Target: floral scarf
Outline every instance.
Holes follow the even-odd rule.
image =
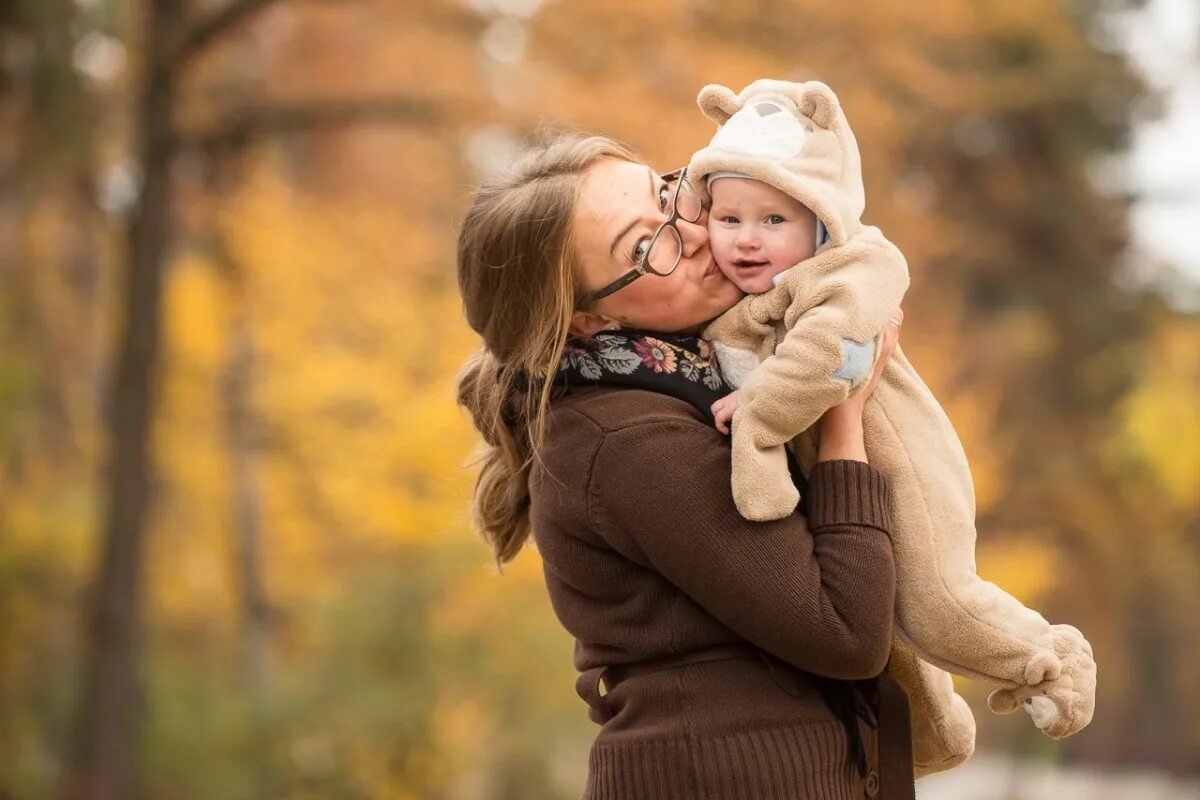
[[[563,387],[587,384],[613,384],[661,392],[689,402],[712,422],[711,404],[733,390],[725,382],[718,368],[716,353],[710,343],[698,337],[653,333],[627,328],[598,332],[589,337],[573,337],[567,341],[554,383]]]

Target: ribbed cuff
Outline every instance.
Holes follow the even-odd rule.
[[[725,736],[696,738],[685,741],[650,738],[594,742],[589,757],[589,772],[582,800],[679,800],[686,797],[707,800],[760,800],[764,798],[841,798],[862,795],[862,781],[848,763],[847,737],[841,721],[814,721],[803,724],[732,732]]]
[[[809,528],[814,532],[825,526],[852,524],[872,526],[890,534],[891,524],[888,485],[883,474],[865,462],[854,460],[829,460],[815,463],[807,483]]]

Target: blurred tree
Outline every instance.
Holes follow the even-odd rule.
[[[103,525],[100,565],[90,600],[89,640],[83,670],[84,679],[66,796],[83,800],[114,800],[135,794],[135,763],[142,710],[137,665],[142,614],[140,593],[142,543],[148,500],[152,375],[159,349],[162,275],[171,229],[172,203],[169,172],[176,145],[171,116],[177,89],[173,46],[182,29],[184,9],[180,0],[155,0],[146,5],[141,33],[143,68],[135,106],[135,153],[143,180],[126,237],[128,260],[123,307],[123,325],[106,411],[108,419],[107,503]]]
[[[0,630],[0,793],[14,792],[25,778],[52,778],[53,747],[63,739],[76,654],[71,639],[75,591],[87,554],[96,412],[93,392],[102,372],[102,359],[94,344],[102,322],[103,218],[93,199],[100,141],[90,134],[101,115],[85,74],[72,65],[74,40],[66,24],[74,7],[66,1],[0,3],[0,420]]]
[[[172,167],[184,144],[174,118],[188,63],[271,4],[269,0],[234,0],[192,23],[184,0],[149,0],[141,8],[141,72],[137,91],[134,140],[141,177],[140,191],[127,234],[128,259],[121,336],[109,403],[108,505],[102,535],[102,553],[94,592],[82,696],[67,795],[92,800],[125,797],[133,791],[140,710],[137,663],[141,618],[140,582],[144,532],[150,497],[149,483],[154,375],[160,345],[163,273],[173,231],[174,197],[170,183]],[[423,110],[407,99],[267,108],[257,107],[221,124],[215,132],[193,136],[188,144],[217,157],[261,134],[344,124],[377,117],[407,119]],[[255,574],[245,572],[250,624],[259,625],[261,599]],[[244,475],[239,474],[239,524],[253,525]],[[250,538],[244,540],[243,568],[253,568],[256,549]],[[231,426],[237,436],[238,419]]]

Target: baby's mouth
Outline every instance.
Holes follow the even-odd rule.
[[[737,259],[733,262],[735,267],[741,269],[747,269],[763,267],[768,265],[769,261],[761,260]]]

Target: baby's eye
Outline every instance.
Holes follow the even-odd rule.
[[[636,242],[632,252],[632,263],[635,265],[640,264],[645,257],[648,251],[650,243],[649,237],[643,237]]]
[[[723,216],[719,221],[730,224],[736,224],[740,222],[738,218],[734,216]]]
[[[785,220],[781,215],[775,214],[771,214],[766,219],[767,224],[782,224]]]
[[[663,184],[659,191],[658,199],[660,208],[663,212],[667,211],[670,199],[670,189],[667,184]]]

